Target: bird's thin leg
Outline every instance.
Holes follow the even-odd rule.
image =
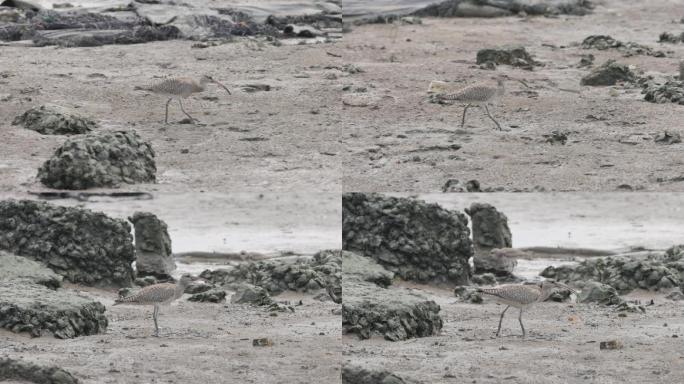
[[[463,128],[465,123],[467,109],[470,107],[470,104],[466,104],[466,106],[464,108],[462,119],[461,128]]]
[[[521,326],[522,332],[522,338],[525,339],[525,335],[526,335],[525,329],[523,325],[522,318],[523,309],[521,307],[519,315],[519,322]]]
[[[159,331],[157,319],[159,310],[159,306],[156,304],[155,303],[154,308],[153,317],[155,325],[155,331],[154,336],[158,336],[159,335]]]
[[[168,111],[169,105],[173,98],[169,98],[169,99],[166,104],[165,122],[165,124],[168,124]]]
[[[510,306],[507,306],[501,314],[500,317],[500,319],[497,331],[496,336],[499,336],[501,328],[503,318],[505,313]]]
[[[499,130],[503,130],[502,129],[500,125],[490,113],[488,110],[487,104],[483,104],[486,112],[489,117],[494,121],[496,125]]]
[[[185,115],[189,117],[191,120],[196,121],[196,119],[191,116],[184,110],[181,99],[179,97],[179,102],[181,109]]]

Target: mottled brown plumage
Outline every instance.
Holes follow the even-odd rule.
[[[201,78],[199,82],[192,78],[186,77],[176,77],[166,79],[146,89],[154,93],[170,97],[166,104],[165,123],[168,123],[168,110],[169,104],[174,98],[178,98],[181,109],[185,115],[192,120],[196,120],[184,110],[181,99],[186,98],[195,93],[199,93],[205,91],[207,83],[214,83],[226,90],[230,94],[229,89],[222,84],[211,77],[206,75]]]
[[[482,106],[491,120],[495,123],[498,129],[502,130],[500,125],[489,112],[487,104],[492,102],[498,97],[504,95],[504,84],[501,78],[497,80],[497,86],[481,83],[459,88],[447,83],[439,81],[432,81],[429,86],[428,93],[436,94],[436,97],[443,100],[450,100],[465,103],[461,126],[464,127],[467,109],[471,106]]]

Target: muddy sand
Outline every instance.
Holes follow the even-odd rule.
[[[349,89],[345,96],[350,99],[343,109],[344,123],[341,139],[346,151],[343,161],[344,191],[388,191],[439,192],[448,179],[478,180],[482,187],[502,190],[591,191],[635,190],[672,191],[682,190],[683,143],[666,145],[654,142],[653,136],[666,130],[682,134],[682,105],[646,103],[639,87],[616,86],[598,87],[580,86],[580,80],[591,68],[578,68],[582,55],[593,54],[595,67],[611,58],[660,79],[678,74],[678,63],[684,56],[684,44],[658,44],[659,33],[680,30],[681,6],[677,1],[660,0],[647,2],[606,0],[597,2],[593,13],[585,16],[477,18],[422,18],[422,24],[382,24],[352,25],[336,52],[364,71],[342,81]],[[469,108],[466,128],[460,129],[462,107],[429,103],[426,91],[431,80],[442,80],[464,85],[493,78],[500,74],[524,81],[529,88],[516,81],[508,81],[506,94],[489,109],[507,131],[499,132],[480,108]],[[506,45],[521,45],[544,65],[529,71],[500,64],[495,71],[480,69],[475,62],[477,50]],[[579,43],[590,35],[607,35],[624,42],[635,42],[666,52],[667,58],[638,55],[627,57],[615,50],[584,49],[571,44]],[[553,130],[568,134],[565,145],[545,141]],[[462,147],[457,150],[447,148],[454,144]]]
[[[160,337],[153,337],[152,307],[112,306],[117,293],[71,286],[70,289],[79,289],[106,305],[109,326],[105,334],[61,340],[48,336],[32,339],[27,336],[0,330],[0,356],[6,355],[43,365],[56,365],[68,371],[83,383],[281,383],[338,382],[340,375],[341,326],[339,314],[332,313],[340,304],[316,301],[310,294],[286,293],[276,297],[276,301],[289,301],[292,306],[301,300],[304,304],[295,306],[295,313],[278,312],[276,316],[264,309],[229,303],[193,303],[182,299],[170,307],[162,307],[159,319]],[[252,345],[252,339],[269,338],[274,342],[272,346],[257,347]]]
[[[516,310],[508,310],[502,326],[504,350],[500,349],[502,342],[495,337],[499,316],[504,307],[485,298],[485,304],[458,303],[451,290],[403,283],[389,288],[399,290],[411,288],[440,304],[444,326],[437,336],[394,342],[386,341],[379,337],[361,341],[353,335],[343,336],[343,364],[358,365],[372,369],[388,370],[405,379],[412,379],[422,383],[605,383],[675,383],[684,381],[684,355],[683,351],[684,321],[681,316],[684,304],[665,299],[663,295],[650,292],[635,292],[626,297],[641,300],[643,305],[653,299],[655,304],[646,307],[646,313],[627,313],[625,318],[611,308],[584,304],[545,302],[534,306],[523,315],[528,337],[522,341]],[[600,341],[617,340],[623,342],[624,348],[617,350],[600,350]]]

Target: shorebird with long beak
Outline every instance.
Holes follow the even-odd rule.
[[[230,90],[221,83],[210,76],[205,75],[200,78],[199,82],[192,78],[184,77],[176,77],[166,79],[148,88],[141,88],[160,95],[168,96],[169,98],[166,104],[165,124],[168,124],[168,114],[169,104],[174,98],[178,99],[182,111],[189,119],[196,121],[196,119],[189,115],[184,109],[181,100],[195,93],[205,92],[207,84],[213,83],[224,89],[229,94],[231,94]]]

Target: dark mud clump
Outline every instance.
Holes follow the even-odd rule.
[[[384,268],[373,259],[356,254],[352,252],[342,251],[342,267],[344,279],[356,279],[362,281],[370,282],[379,286],[385,288],[392,284],[392,280],[395,274]]]
[[[493,68],[497,65],[505,64],[528,70],[532,70],[536,66],[541,66],[542,64],[534,60],[530,54],[526,51],[524,47],[509,47],[511,48],[487,49],[482,49],[477,52],[476,61],[477,65],[482,65]]]
[[[177,268],[172,255],[171,242],[166,223],[153,214],[148,212],[136,212],[128,219],[134,224],[135,232],[136,262],[136,271],[138,276],[152,276],[162,279],[167,279],[171,277],[170,273]]]
[[[0,328],[4,328],[16,333],[26,332],[35,337],[41,336],[48,333],[59,339],[72,338],[83,335],[91,335],[105,332],[108,322],[104,314],[105,308],[101,303],[61,290],[56,291],[36,284],[6,281],[0,281],[0,290],[2,294],[0,298]]]
[[[594,86],[605,86],[614,85],[620,82],[633,83],[637,81],[636,75],[626,65],[615,62],[615,60],[609,60],[593,70],[587,75],[581,79],[581,85]]]
[[[582,287],[592,281],[608,285],[614,288],[620,293],[626,293],[638,288],[652,290],[669,289],[682,285],[684,274],[684,252],[676,253],[672,252],[664,255],[652,255],[646,258],[628,257],[614,257],[587,259],[574,266],[549,267],[542,271],[541,276],[567,282],[571,282],[578,286]]]
[[[345,364],[342,369],[342,384],[418,384],[414,381],[404,379],[397,375],[385,370],[372,370],[353,365]]]
[[[656,51],[649,47],[632,42],[627,42],[625,43],[617,40],[607,35],[591,35],[584,39],[581,44],[582,48],[587,49],[608,50],[613,49],[623,53],[624,56],[643,55],[658,57],[666,57],[665,53],[661,51]]]
[[[23,114],[15,118],[12,124],[17,125],[22,125],[26,128],[47,135],[70,135],[87,133],[96,128],[96,123],[89,119],[81,116],[71,109],[55,105],[48,104],[35,107],[30,109]]]
[[[110,131],[67,139],[62,146],[57,149],[52,157],[39,168],[38,177],[43,184],[51,188],[76,190],[99,187],[117,187],[122,184],[145,183],[154,183],[156,179],[155,155],[150,144],[133,131]]]
[[[210,289],[210,290],[198,293],[195,294],[188,298],[189,301],[196,302],[204,302],[219,303],[225,301],[226,293],[224,290],[216,289]]]
[[[24,200],[0,200],[0,248],[21,256],[25,256],[44,263],[50,268],[72,282],[98,286],[131,286],[133,275],[131,264],[136,258],[130,226],[126,221],[111,218],[102,213],[97,213],[86,209],[56,206],[43,202]]]
[[[40,384],[77,384],[80,382],[68,372],[61,368],[54,366],[41,366],[31,363],[9,358],[0,358],[0,381],[9,380],[25,381]]]
[[[609,285],[593,281],[588,283],[583,288],[579,300],[580,302],[585,303],[592,302],[604,305],[619,305],[623,302],[615,288]]]
[[[271,260],[243,263],[230,270],[223,269],[207,270],[201,273],[200,277],[215,284],[230,286],[236,286],[243,283],[248,283],[265,289],[271,294],[278,294],[288,290],[305,292],[318,290],[336,286],[339,287],[341,283],[341,250],[325,250],[317,253],[311,259],[283,260]]]
[[[542,1],[537,1],[533,2],[516,0],[510,1],[486,0],[446,0],[429,5],[413,13],[418,16],[449,17],[493,17],[508,16],[520,13],[524,13],[530,15],[555,15],[560,14],[583,15],[588,14],[594,6],[588,1],[580,0]]]
[[[670,102],[684,105],[684,81],[671,80],[663,84],[651,84],[646,86],[642,91],[645,95],[644,100],[655,103],[666,103]]]
[[[386,340],[395,341],[411,338],[432,336],[441,330],[443,322],[439,314],[440,308],[435,302],[415,293],[408,291],[383,289],[371,283],[345,279],[343,284],[344,299],[342,305],[342,325],[344,334],[352,333],[356,334],[362,339],[367,339],[374,335],[382,335]]]
[[[683,32],[679,34],[675,34],[666,32],[664,32],[660,34],[659,38],[659,42],[662,43],[674,43],[672,44],[680,43],[684,42],[684,32]]]
[[[238,286],[235,293],[231,297],[231,303],[245,304],[249,304],[257,306],[264,306],[272,304],[273,300],[267,290],[261,287],[245,283]]]
[[[0,250],[0,264],[3,268],[0,268],[0,281],[26,282],[44,286],[51,289],[61,288],[63,277],[41,264],[25,257],[14,255]]]
[[[422,201],[403,198],[388,197],[378,194],[349,193],[343,195],[343,249],[375,259],[385,268],[393,272],[403,279],[426,282],[464,284],[468,282],[470,275],[468,260],[473,254],[467,217],[460,212],[446,210],[436,204],[429,204]]]

